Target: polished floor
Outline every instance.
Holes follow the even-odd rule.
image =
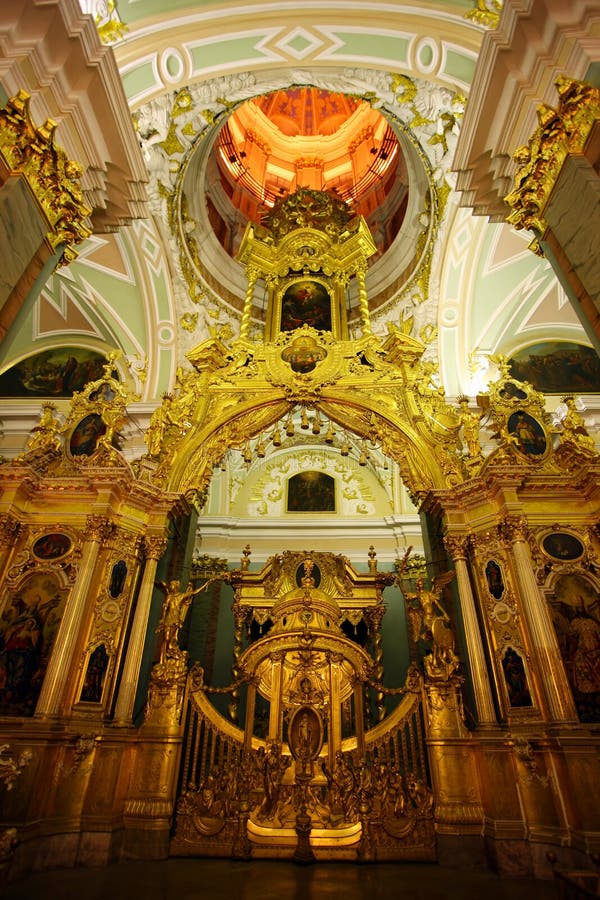
[[[55,870],[37,874],[17,883],[8,884],[1,900],[138,900],[250,900],[381,900],[398,897],[404,900],[524,900],[557,900],[560,896],[556,882],[507,879],[482,870],[455,870],[429,864],[319,864],[303,867],[287,862],[272,861],[234,862],[226,860],[170,859],[163,862],[140,863],[134,862],[116,864],[100,869]]]

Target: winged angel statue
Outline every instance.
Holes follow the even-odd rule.
[[[432,643],[432,651],[424,659],[425,668],[429,678],[448,680],[458,667],[459,661],[454,649],[455,645],[454,633],[451,627],[449,617],[440,601],[442,590],[454,578],[454,571],[452,570],[434,577],[430,589],[426,589],[422,578],[416,579],[414,592],[405,592],[404,596],[408,603],[408,614],[414,641],[421,638]]]

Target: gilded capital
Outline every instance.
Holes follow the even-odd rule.
[[[0,516],[0,548],[7,548],[11,546],[15,543],[21,529],[21,524],[16,518],[9,514]]]
[[[106,517],[98,515],[89,515],[86,520],[86,530],[85,535],[86,541],[103,542],[110,536],[113,530],[113,524]]]
[[[528,540],[529,530],[526,517],[514,515],[512,516],[506,516],[500,526],[500,530],[505,539],[511,542],[519,541],[520,542],[525,542]]]
[[[464,536],[446,535],[444,538],[444,545],[454,560],[462,559],[466,559],[471,545],[472,541],[470,536]]]
[[[167,540],[163,537],[152,537],[146,536],[143,540],[143,550],[147,559],[159,560],[163,555],[167,546]]]

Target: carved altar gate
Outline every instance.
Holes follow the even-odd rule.
[[[389,692],[400,695],[400,703],[385,716],[382,657],[381,625],[385,609],[381,593],[395,576],[377,572],[373,557],[367,574],[358,574],[344,557],[326,553],[287,553],[271,558],[259,573],[250,573],[246,563],[227,576],[235,588],[234,682],[230,689],[229,720],[211,704],[200,667],[191,668],[188,684],[179,792],[171,848],[172,854],[238,857],[285,857],[307,862],[313,859],[435,859],[432,793],[429,784],[422,711],[423,682],[416,666],[410,667],[406,686]],[[266,734],[258,735],[257,700],[269,721]],[[243,705],[243,727],[234,724]]]

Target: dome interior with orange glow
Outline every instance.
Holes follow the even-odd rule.
[[[213,172],[206,198],[211,225],[221,244],[231,255],[235,255],[247,222],[259,223],[277,200],[302,188],[331,191],[350,204],[354,213],[364,216],[374,237],[379,256],[389,247],[401,226],[408,198],[408,182],[406,164],[397,138],[389,122],[368,103],[350,96],[311,87],[293,87],[254,98],[236,109],[221,129],[214,146]]]

